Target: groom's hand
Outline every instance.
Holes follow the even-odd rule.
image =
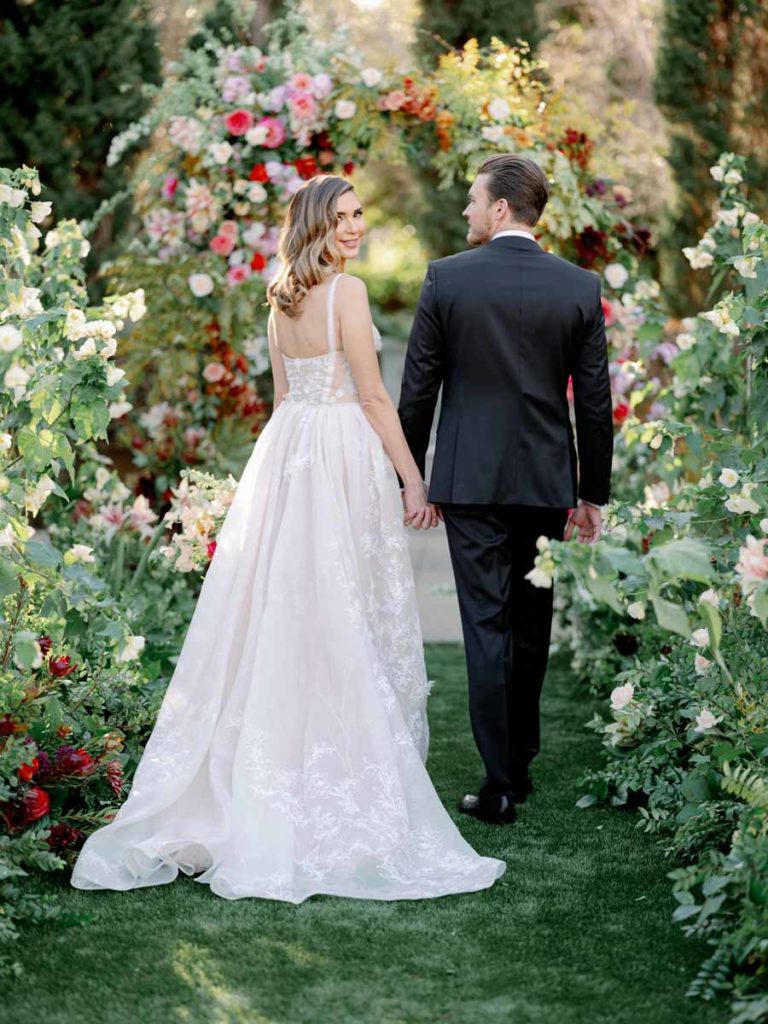
[[[572,511],[567,523],[564,535],[565,541],[571,540],[574,530],[578,530],[578,540],[582,543],[595,544],[600,538],[602,530],[602,517],[600,508],[580,500],[576,509]]]

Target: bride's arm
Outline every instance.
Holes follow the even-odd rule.
[[[273,414],[279,406],[289,389],[288,381],[282,354],[278,348],[274,320],[274,312],[270,311],[267,327],[268,335],[268,347],[273,379],[274,389]]]
[[[407,518],[413,526],[430,526],[434,517],[433,509],[426,504],[426,494],[421,475],[405,439],[396,409],[382,381],[373,338],[372,324],[365,283],[359,279],[345,274],[339,282],[336,303],[340,321],[342,346],[350,366],[365,415],[381,439],[385,450],[405,486],[405,502],[408,513]]]

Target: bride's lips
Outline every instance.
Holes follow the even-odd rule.
[[[354,248],[358,247],[360,243],[360,239],[354,239],[352,240],[341,240],[341,244],[345,246],[350,248]]]

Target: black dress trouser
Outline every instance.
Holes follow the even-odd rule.
[[[548,659],[553,607],[553,589],[535,587],[524,577],[534,566],[538,536],[562,539],[567,517],[566,509],[511,505],[476,505],[442,504],[462,621],[468,674],[470,719],[475,741],[485,766],[486,777],[479,791],[480,798],[489,800],[520,789],[525,783],[528,766],[540,749],[539,701]]]

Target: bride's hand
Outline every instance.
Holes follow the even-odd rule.
[[[403,490],[404,520],[405,525],[420,529],[427,529],[437,525],[437,513],[435,507],[428,503],[426,487],[422,480],[410,484],[406,484]]]

